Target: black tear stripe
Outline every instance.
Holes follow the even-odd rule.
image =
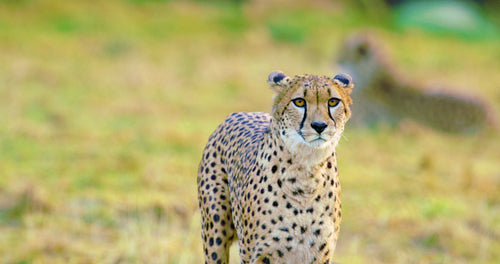
[[[331,112],[331,107],[328,107],[328,113],[330,118],[332,119],[334,123],[334,127],[336,128],[337,127],[336,122],[336,120],[332,117]],[[344,106],[344,111],[346,111],[345,107]]]
[[[304,125],[305,119],[306,121],[307,111],[307,103],[305,103],[304,110],[304,115],[299,127],[298,134],[304,139],[305,139],[304,136],[303,136],[301,131]]]
[[[305,120],[307,115],[307,103],[305,97],[306,99],[307,91],[309,89],[305,88],[304,91],[304,101],[306,102],[304,106],[304,115],[299,127],[298,134],[303,138],[305,137],[303,136],[301,131],[304,125]],[[309,85],[305,84],[306,87]]]

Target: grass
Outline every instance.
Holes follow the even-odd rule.
[[[340,3],[324,1],[309,6],[299,1],[284,5],[255,3],[239,5],[182,1],[86,1],[27,0],[0,2],[0,141],[0,263],[203,263],[196,193],[196,172],[202,149],[209,135],[228,113],[240,111],[270,111],[272,94],[265,81],[271,71],[279,69],[291,75],[305,73],[332,74],[332,61],[344,35],[367,26],[374,26],[403,72],[424,83],[447,83],[457,91],[471,93],[487,100],[498,116],[500,103],[498,67],[500,55],[498,40],[471,41],[432,35],[416,31],[396,32],[385,22],[373,22]],[[500,155],[500,137],[497,132],[463,136],[441,134],[406,122],[399,127],[374,130],[348,128],[338,149],[343,195],[343,219],[335,261],[345,263],[494,263],[500,262]],[[288,25],[286,19],[296,19]]]

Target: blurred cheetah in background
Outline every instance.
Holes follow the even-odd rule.
[[[269,75],[268,82],[275,93],[272,113],[232,113],[211,135],[204,150],[198,173],[198,194],[202,223],[202,236],[206,263],[228,263],[229,248],[233,240],[238,240],[240,251],[241,263],[330,263],[335,248],[341,219],[340,186],[337,170],[335,148],[350,116],[351,94],[353,84],[350,76],[341,73],[332,78],[324,76],[301,75],[290,78],[277,70]]]
[[[461,95],[457,95],[449,92],[431,92],[419,86],[414,82],[409,81],[397,74],[387,59],[385,54],[372,35],[366,34],[354,34],[347,39],[339,51],[337,62],[338,66],[356,79],[356,88],[351,97],[357,102],[353,107],[354,114],[351,123],[358,125],[375,126],[380,123],[396,124],[403,119],[408,118],[433,129],[450,133],[469,133],[478,131],[486,127],[495,127],[494,119],[491,115],[492,111],[483,103],[476,99]]]

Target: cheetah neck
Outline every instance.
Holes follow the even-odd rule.
[[[297,204],[307,205],[313,199],[327,192],[329,187],[328,183],[333,180],[334,182],[338,181],[336,170],[335,144],[331,144],[325,148],[312,148],[306,144],[300,144],[290,145],[288,140],[278,130],[273,128],[271,123],[271,131],[267,134],[269,142],[272,142],[278,151],[277,156],[280,157],[280,162],[284,165],[276,167],[282,168],[286,167],[286,169],[281,171],[276,175],[278,183],[282,188],[283,194],[286,195]]]
[[[279,127],[273,119],[270,126],[271,133],[267,134],[271,137],[272,141],[284,146],[282,153],[283,160],[288,160],[290,159],[294,161],[294,167],[300,168],[304,175],[314,175],[318,174],[324,164],[335,152],[335,148],[340,137],[342,131],[336,134],[329,144],[326,144],[322,147],[312,147],[297,136],[280,133]]]

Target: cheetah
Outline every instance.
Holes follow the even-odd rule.
[[[481,101],[466,95],[460,95],[449,92],[437,91],[432,90],[404,77],[396,71],[394,66],[389,60],[380,44],[372,34],[364,32],[350,35],[340,49],[337,64],[341,70],[346,72],[356,79],[356,89],[351,96],[357,103],[352,109],[354,113],[350,124],[373,127],[381,123],[396,125],[402,120],[409,119],[430,128],[447,133],[455,133],[470,134],[486,128],[491,129],[496,127],[495,119],[489,106]]]
[[[234,240],[238,241],[241,263],[330,263],[337,241],[341,217],[340,187],[335,149],[351,113],[350,107],[352,103],[350,95],[354,85],[350,75],[338,73],[334,78],[307,74],[290,78],[279,70],[269,74],[268,83],[275,94],[271,114],[263,112],[244,112],[230,114],[209,138],[200,163],[197,182],[205,263],[228,263],[230,246]]]

